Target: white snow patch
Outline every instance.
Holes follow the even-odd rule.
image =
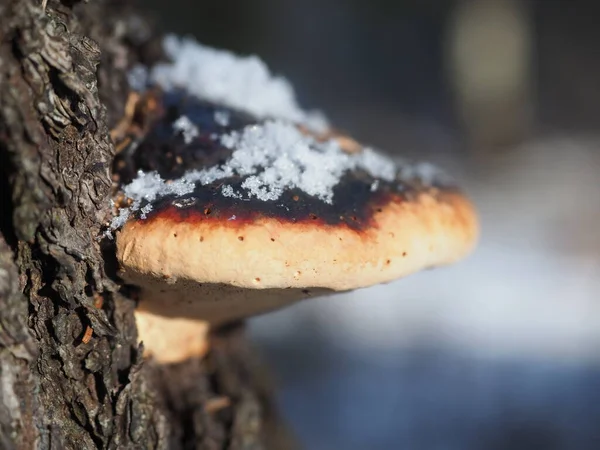
[[[443,171],[439,167],[427,162],[421,162],[414,164],[409,164],[403,165],[400,171],[400,177],[403,179],[414,179],[418,180],[425,185],[430,185],[436,182],[443,184],[454,184],[454,180],[450,175]]]
[[[133,211],[141,210],[142,218],[151,210],[150,204],[141,209],[142,204],[169,195],[180,197],[192,192],[197,184],[204,185],[237,175],[245,178],[238,192],[230,185],[224,185],[221,189],[222,196],[240,199],[256,198],[265,201],[278,200],[284,192],[291,189],[298,189],[326,203],[333,203],[334,189],[345,173],[355,170],[363,170],[376,180],[371,189],[377,189],[380,181],[392,182],[398,173],[419,174],[421,169],[411,169],[405,165],[398,166],[392,159],[366,147],[361,153],[349,154],[343,151],[336,140],[320,142],[308,135],[301,133],[296,126],[288,122],[270,120],[258,125],[250,125],[239,131],[232,132],[221,137],[221,144],[234,150],[226,164],[187,172],[181,178],[171,181],[165,181],[156,173],[138,173],[138,177],[124,188],[124,194],[133,201],[130,207],[121,209],[118,216],[114,218],[110,228],[115,229],[123,225]],[[427,180],[433,182],[433,172],[426,171]]]
[[[214,115],[214,119],[217,124],[224,127],[228,126],[230,121],[230,116],[229,112],[218,110],[220,111],[215,111]]]
[[[223,172],[230,168],[234,173],[244,176],[248,176],[241,186],[249,197],[255,197],[262,200],[277,200],[285,190],[296,188],[327,203],[333,203],[333,190],[345,173],[355,169],[363,169],[375,178],[392,181],[396,174],[396,168],[392,160],[369,149],[357,154],[351,155],[343,152],[336,140],[318,142],[309,136],[302,134],[294,125],[278,121],[268,121],[261,125],[248,126],[240,132],[233,132],[221,138],[222,145],[235,149]]]
[[[187,116],[182,115],[171,125],[176,133],[180,133],[183,137],[185,144],[190,144],[195,138],[199,136],[199,130]]]
[[[140,211],[141,212],[140,216],[143,220],[144,219],[148,216],[146,215],[151,212],[153,208],[152,205],[153,204],[148,203],[148,204],[141,208]]]
[[[159,85],[166,89],[181,88],[198,97],[252,114],[260,118],[281,118],[304,124],[315,132],[325,131],[328,126],[325,116],[319,112],[308,112],[301,109],[297,102],[293,87],[284,77],[272,75],[265,63],[255,55],[247,56],[238,56],[228,51],[211,48],[203,45],[191,38],[180,38],[174,35],[168,35],[163,42],[165,51],[173,62],[155,65],[150,72],[150,81]]]
[[[195,184],[184,178],[172,181],[165,181],[155,172],[145,173],[139,170],[137,178],[123,188],[124,195],[132,201],[130,207],[120,208],[118,214],[112,219],[109,230],[105,234],[106,237],[112,238],[111,230],[115,230],[123,226],[129,218],[133,212],[140,210],[143,216],[150,212],[152,207],[148,205],[141,207],[143,201],[150,202],[167,195],[172,195],[181,196],[190,193],[194,190]]]
[[[221,191],[223,196],[226,197],[240,199],[243,197],[240,193],[234,191],[233,187],[229,185],[224,185]]]

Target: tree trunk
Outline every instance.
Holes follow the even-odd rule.
[[[0,0],[0,449],[174,448],[230,449],[291,448],[292,443],[276,415],[268,381],[245,338],[242,324],[215,334],[208,357],[170,366],[159,366],[142,360],[132,313],[136,303],[122,292],[115,274],[114,248],[99,239],[103,226],[111,217],[110,197],[114,192],[111,173],[115,151],[108,132],[123,114],[128,91],[125,72],[135,63],[150,63],[160,57],[160,38],[147,20],[123,1],[96,1],[80,4],[76,0],[50,1],[44,10],[40,0]]]

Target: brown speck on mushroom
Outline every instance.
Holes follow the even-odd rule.
[[[238,240],[240,241],[244,241],[244,237],[242,236],[238,236]]]

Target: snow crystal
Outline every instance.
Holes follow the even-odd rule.
[[[178,196],[182,196],[192,192],[195,186],[193,182],[188,181],[185,177],[169,182],[164,181],[156,172],[146,173],[139,171],[137,178],[123,188],[125,196],[133,200],[133,204],[140,204],[143,200],[151,202],[160,197],[173,194]]]
[[[328,204],[333,203],[334,189],[345,173],[355,170],[363,170],[376,180],[369,186],[373,192],[378,189],[381,181],[392,182],[399,175],[406,179],[418,178],[426,185],[438,180],[439,170],[430,164],[423,163],[415,166],[395,164],[393,160],[367,147],[358,153],[349,154],[343,151],[335,139],[321,142],[303,133],[293,124],[278,120],[270,120],[258,125],[250,125],[239,131],[232,132],[221,137],[221,144],[233,150],[226,163],[201,170],[187,171],[182,178],[166,182],[156,172],[148,173],[138,172],[138,177],[124,188],[124,193],[132,202],[129,208],[123,208],[113,220],[110,228],[115,229],[123,225],[133,211],[140,211],[142,219],[151,209],[150,205],[141,205],[168,195],[181,197],[192,192],[198,184],[205,185],[234,176],[245,177],[238,192],[228,184],[221,187],[221,194],[226,197],[241,199],[255,198],[265,201],[277,201],[286,190],[298,189]]]
[[[396,176],[396,165],[388,157],[376,152],[371,148],[365,147],[360,153],[353,155],[358,161],[357,162],[358,166],[362,168],[376,178],[380,178],[386,181],[392,181]]]
[[[223,127],[225,127],[229,125],[230,119],[230,114],[226,111],[215,111],[214,115],[214,119],[217,124]]]
[[[450,175],[443,171],[439,167],[427,162],[419,162],[411,165],[407,164],[401,165],[399,173],[401,178],[408,179],[415,179],[419,181],[424,185],[431,185],[436,182],[442,184],[448,184],[446,185],[454,184],[454,180]]]
[[[105,234],[107,237],[111,237],[110,229],[116,230],[125,224],[133,212],[138,211],[144,216],[150,212],[152,208],[149,203],[157,199],[167,195],[171,195],[182,196],[192,192],[196,184],[187,180],[185,176],[177,180],[171,181],[165,181],[155,172],[145,173],[142,171],[138,171],[137,178],[123,188],[124,195],[131,200],[131,206],[119,209],[119,213],[111,221],[110,228]],[[143,208],[142,205],[145,202],[147,203]]]
[[[224,185],[226,186],[223,186],[221,191],[223,196],[226,197],[240,199],[243,197],[240,193],[234,191],[233,187],[229,185]]]
[[[148,203],[148,204],[141,208],[140,211],[140,216],[142,219],[146,219],[148,212],[149,214],[152,210],[153,209],[152,204]]]
[[[324,131],[328,128],[327,120],[321,112],[305,112],[298,105],[293,87],[284,77],[272,75],[265,63],[256,56],[238,56],[228,51],[207,47],[190,38],[179,38],[174,35],[168,35],[163,42],[165,51],[173,62],[154,65],[150,72],[150,81],[159,85],[165,89],[182,88],[203,99],[247,112],[261,118],[281,118],[304,124],[316,133]]]
[[[131,214],[130,208],[123,208],[119,210],[119,214],[113,218],[110,225],[110,229],[106,233],[106,237],[112,237],[110,230],[115,230],[121,227],[126,223],[129,218]]]
[[[184,144],[190,144],[193,140],[195,138],[199,136],[199,130],[186,115],[181,115],[172,125],[173,129],[178,133],[181,133],[184,139]]]
[[[133,67],[128,73],[127,76],[128,83],[131,88],[136,91],[143,91],[147,87],[149,75],[148,70],[144,65],[138,64]]]
[[[181,209],[186,208],[193,206],[197,203],[197,199],[193,198],[188,198],[186,199],[178,199],[174,200],[171,204],[176,207]]]

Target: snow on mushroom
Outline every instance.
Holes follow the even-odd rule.
[[[131,200],[112,221],[110,229],[116,232],[117,256],[124,280],[141,288],[141,300],[136,314],[140,335],[149,353],[161,362],[173,362],[204,352],[203,337],[208,327],[263,313],[309,297],[385,283],[429,267],[451,263],[465,256],[473,248],[477,235],[477,219],[470,201],[429,166],[399,164],[377,151],[332,134],[328,139],[305,130],[295,111],[287,86],[276,80],[271,95],[282,95],[283,104],[247,114],[248,109],[221,94],[211,96],[186,84],[177,88],[186,99],[164,95],[159,101],[173,101],[180,109],[179,116],[188,118],[184,128],[196,130],[193,137],[179,136],[177,141],[163,141],[165,134],[151,132],[137,144],[136,152],[142,155],[139,174],[123,187],[123,194]],[[164,92],[170,93],[196,63],[176,58],[170,74],[164,65],[154,71],[154,78],[162,80]],[[177,165],[149,170],[153,153],[165,148],[179,155],[186,170]],[[188,56],[204,52],[188,41],[168,43]],[[175,118],[164,116],[154,126],[172,129]],[[226,75],[232,63],[230,54],[218,61]],[[352,142],[352,152],[344,143]]]
[[[273,75],[263,61],[255,55],[241,57],[230,52],[216,49],[200,44],[191,38],[180,38],[174,35],[170,35],[165,38],[164,44],[165,50],[171,61],[163,64],[159,64],[152,68],[147,77],[150,82],[160,85],[166,90],[181,88],[200,98],[228,107],[247,112],[260,119],[277,117],[291,121],[304,123],[313,131],[324,131],[328,126],[326,117],[320,111],[305,111],[298,105],[293,87],[285,77]],[[138,87],[142,78],[139,67],[136,71],[135,82]]]

